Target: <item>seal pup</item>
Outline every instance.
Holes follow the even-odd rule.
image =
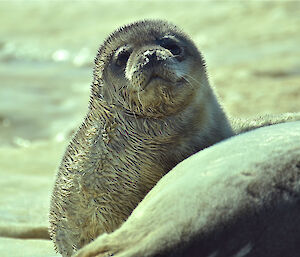
[[[144,20],[121,27],[111,34],[101,46],[95,59],[94,75],[88,112],[82,124],[68,146],[58,171],[52,195],[50,211],[50,233],[57,250],[64,256],[69,256],[104,232],[113,232],[126,220],[133,210],[156,183],[177,164],[189,156],[234,134],[228,121],[208,81],[205,63],[199,51],[189,37],[174,25],[160,20]]]

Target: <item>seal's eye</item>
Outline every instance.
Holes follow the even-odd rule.
[[[117,57],[115,63],[118,67],[122,67],[122,66],[126,65],[127,62],[130,56],[130,52],[127,50],[124,49],[122,50],[117,53]]]
[[[175,40],[171,38],[163,38],[159,40],[158,39],[158,44],[163,47],[167,49],[175,56],[177,56],[181,54],[182,53],[182,49],[181,48]]]

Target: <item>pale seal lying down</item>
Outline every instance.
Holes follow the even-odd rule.
[[[183,161],[159,181],[121,227],[111,234],[104,234],[90,244],[79,251],[76,257],[99,256],[109,256],[108,253],[113,253],[115,257],[157,256],[164,257],[264,257],[299,257],[300,248],[300,122],[291,122],[262,128],[233,137],[200,152]]]

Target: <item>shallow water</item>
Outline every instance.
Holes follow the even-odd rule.
[[[69,65],[51,62],[37,62],[21,60],[19,61],[11,61],[4,64],[0,65],[1,83],[1,91],[0,95],[1,109],[1,122],[0,133],[5,136],[1,137],[0,145],[14,144],[20,145],[28,143],[35,140],[55,138],[59,140],[61,138],[79,122],[79,117],[85,113],[87,108],[87,97],[89,90],[89,86],[87,82],[90,76],[90,69],[84,68],[75,68]]]
[[[231,2],[227,4],[191,1],[186,4],[180,1],[175,2],[146,1],[142,3],[135,1],[68,2],[63,3],[43,1],[31,2],[0,2],[0,23],[2,24],[0,42],[0,75],[1,79],[0,96],[0,130],[1,138],[0,145],[25,145],[35,140],[54,138],[61,141],[77,126],[87,109],[89,85],[92,80],[92,69],[93,59],[98,47],[109,33],[118,26],[141,18],[164,18],[174,22],[187,31],[200,47],[207,61],[211,79],[225,104],[225,108],[234,115],[244,116],[264,112],[273,112],[296,111],[300,109],[298,103],[293,102],[298,94],[300,64],[299,60],[300,50],[298,46],[299,34],[296,24],[299,24],[299,2],[279,3],[275,2],[257,3],[237,3]],[[280,91],[286,83],[290,84],[285,94]],[[273,107],[271,103],[275,97],[277,103]],[[261,98],[267,98],[263,104]],[[253,105],[255,101],[261,102]]]
[[[292,100],[298,83],[300,65],[299,61],[300,49],[298,45],[299,34],[296,24],[299,24],[299,2],[279,3],[236,3],[232,2],[225,4],[192,1],[187,4],[180,2],[147,1],[142,3],[135,1],[127,3],[126,1],[68,2],[63,3],[43,1],[31,2],[19,1],[17,2],[0,2],[0,21],[2,25],[0,43],[0,75],[1,79],[0,98],[0,130],[1,138],[0,145],[25,145],[35,140],[54,138],[61,140],[77,126],[87,109],[89,85],[92,80],[92,69],[93,59],[98,47],[109,33],[118,26],[141,18],[165,18],[174,22],[187,31],[200,47],[207,61],[211,77],[227,108],[234,115],[246,115],[267,112],[282,112],[277,103],[274,107],[267,103],[280,94],[284,83],[292,84],[286,91],[292,90],[288,97],[284,96],[279,103],[283,111],[296,111],[300,105],[288,102],[289,107],[283,102]],[[266,96],[266,102],[252,105],[251,102],[260,100]],[[279,80],[282,85],[270,88],[270,80],[277,84]],[[268,95],[268,90],[272,90],[270,99]]]

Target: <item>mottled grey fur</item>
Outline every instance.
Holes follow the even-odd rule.
[[[95,60],[94,78],[92,86],[89,110],[82,124],[68,146],[58,171],[52,196],[50,214],[50,233],[57,250],[64,256],[69,256],[104,232],[111,232],[118,228],[128,217],[137,205],[157,182],[163,176],[177,164],[189,156],[234,134],[225,115],[216,98],[207,80],[203,58],[193,43],[186,35],[173,25],[163,21],[141,21],[121,28],[110,35],[101,47]],[[150,68],[165,80],[151,81],[145,89],[140,89],[138,85],[147,85],[140,79],[146,72],[146,63],[149,51],[156,54],[156,62]],[[132,46],[130,56],[124,69],[118,70],[115,64],[120,55],[116,53],[120,47]],[[156,42],[164,37],[170,37],[178,42],[179,50],[170,45],[167,50]],[[140,69],[140,76],[134,77],[135,72]]]

